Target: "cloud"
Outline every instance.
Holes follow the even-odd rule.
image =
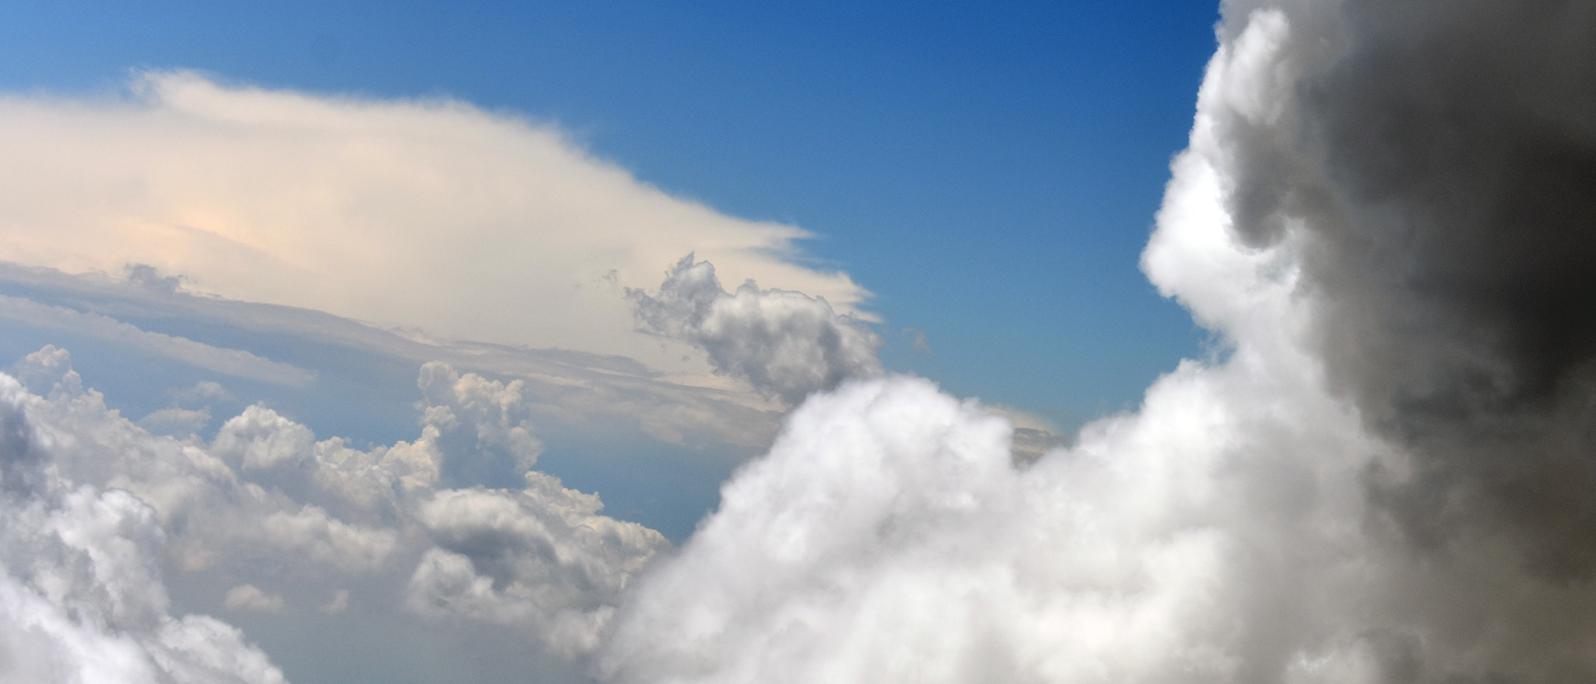
[[[602,505],[597,497],[563,488],[556,479],[537,473],[528,473],[526,488],[519,492],[480,489],[444,491],[434,495],[421,505],[417,516],[438,548],[427,552],[411,578],[407,594],[408,605],[426,614],[468,617],[507,624],[534,624],[559,651],[581,654],[594,648],[628,579],[669,545],[661,534],[640,525],[599,516]]]
[[[195,434],[206,427],[212,418],[208,409],[188,409],[177,407],[168,407],[151,412],[138,421],[140,426],[151,433],[178,436]]]
[[[870,681],[1402,682],[1581,681],[1594,677],[1590,525],[1591,284],[1593,143],[1596,12],[1574,3],[1227,2],[1218,51],[1206,71],[1189,148],[1178,157],[1143,265],[1152,281],[1219,336],[1220,358],[1186,362],[1153,384],[1137,411],[1090,423],[1071,445],[1016,464],[1007,422],[910,378],[844,384],[803,403],[767,455],[739,471],[723,490],[723,504],[681,549],[641,578],[617,615],[600,670],[615,682]]]
[[[0,251],[16,262],[81,272],[123,273],[131,262],[139,272],[181,278],[183,288],[243,300],[308,307],[388,326],[421,327],[444,337],[622,354],[682,371],[679,355],[632,331],[629,313],[605,278],[632,288],[650,284],[659,265],[695,249],[732,275],[820,295],[844,310],[857,306],[868,294],[845,275],[800,266],[797,242],[808,234],[793,226],[734,218],[648,185],[612,163],[595,158],[554,127],[448,100],[386,100],[264,89],[220,82],[192,72],[143,72],[123,92],[75,96],[20,94],[0,95],[0,144],[11,163],[0,174]]]
[[[159,269],[147,264],[132,263],[127,265],[125,269],[125,277],[128,282],[138,286],[162,292],[175,293],[182,289],[183,280],[182,276],[174,276],[162,274]]]
[[[223,385],[215,381],[205,380],[196,382],[191,386],[175,390],[170,394],[176,401],[192,405],[197,404],[207,404],[218,401],[233,401],[235,398]]]
[[[288,553],[301,554],[313,560],[335,566],[348,573],[371,572],[381,568],[396,546],[398,533],[390,530],[363,528],[330,517],[327,512],[315,506],[306,505],[296,512],[277,511],[266,516],[261,522],[262,537]]]
[[[323,613],[329,615],[335,615],[347,612],[349,608],[349,592],[345,589],[340,589],[335,591],[330,599],[319,607],[318,610]]]
[[[249,583],[235,586],[228,590],[224,599],[224,605],[228,610],[270,613],[280,613],[284,607],[283,597],[268,593]]]
[[[573,432],[615,431],[618,426],[671,443],[732,449],[749,455],[767,446],[779,423],[780,407],[732,382],[705,382],[698,376],[663,376],[633,359],[565,350],[428,339],[409,332],[389,330],[311,310],[239,302],[216,297],[131,287],[125,282],[94,275],[75,276],[0,262],[0,292],[45,307],[89,313],[143,329],[214,345],[239,345],[241,351],[271,356],[314,375],[315,383],[299,386],[268,382],[261,388],[239,379],[217,395],[178,391],[170,398],[185,407],[266,393],[303,414],[326,418],[320,428],[345,430],[389,413],[400,428],[392,433],[350,435],[369,440],[392,441],[413,423],[409,389],[414,386],[416,367],[438,359],[456,368],[521,380],[542,423]],[[98,335],[91,325],[87,337],[105,342],[91,359],[145,368],[166,364],[189,367],[188,358],[122,345],[123,334]],[[18,339],[54,343],[78,330],[22,317],[11,330]],[[113,394],[124,401],[149,393],[140,385]],[[148,375],[164,380],[165,375],[152,367]],[[512,487],[520,480],[517,474],[504,480]],[[347,396],[366,397],[362,402],[348,402]],[[165,406],[157,404],[143,408],[145,413]]]
[[[82,385],[65,350],[47,347],[19,364],[47,394],[30,393],[9,376],[0,375],[0,387],[21,410],[0,411],[0,432],[8,457],[0,478],[6,516],[21,516],[14,534],[29,535],[42,524],[29,522],[63,496],[100,500],[120,517],[81,528],[98,536],[83,536],[52,523],[68,544],[78,544],[89,558],[136,558],[109,567],[114,576],[81,578],[83,596],[61,593],[61,581],[39,574],[50,557],[32,538],[0,550],[0,568],[37,587],[23,586],[16,601],[72,615],[90,610],[123,611],[133,595],[155,607],[138,609],[151,614],[166,610],[161,574],[173,575],[176,583],[232,587],[207,599],[228,610],[282,613],[286,620],[303,620],[288,605],[324,605],[318,614],[338,613],[353,621],[406,621],[409,629],[448,633],[474,623],[509,629],[544,652],[578,658],[595,647],[631,577],[670,545],[658,531],[603,515],[599,497],[569,489],[552,476],[530,470],[541,447],[532,434],[523,386],[428,363],[419,374],[421,426],[415,439],[358,449],[342,438],[318,439],[309,428],[259,404],[224,422],[211,443],[153,435],[106,406],[101,394]],[[510,490],[479,483],[448,485],[439,477],[450,462],[493,462],[520,473],[520,487]],[[237,631],[184,617],[176,636],[199,641],[196,630],[208,630],[224,643],[243,643]],[[374,597],[355,615],[347,588],[353,581]],[[75,559],[62,566],[76,573],[93,565]]]
[[[530,397],[524,381],[499,382],[474,374],[460,374],[447,364],[430,362],[422,366],[418,383],[423,395],[423,431],[434,431],[443,453],[456,455],[443,461],[444,479],[456,483],[499,483],[516,480],[535,466],[543,444],[533,435]]]
[[[704,351],[717,372],[745,380],[757,390],[794,405],[810,392],[831,388],[846,379],[881,374],[881,365],[875,354],[881,341],[863,322],[850,315],[836,313],[826,299],[794,291],[761,289],[750,279],[731,294],[722,289],[714,264],[686,255],[669,270],[656,295],[628,287],[625,294],[641,329],[660,336],[684,341]]]
[[[82,388],[81,377],[72,369],[70,355],[66,350],[52,345],[46,345],[38,350],[30,353],[12,366],[11,371],[16,379],[20,381],[28,388],[37,393],[43,394],[80,392]]]
[[[121,346],[164,357],[213,372],[272,384],[302,386],[314,381],[314,375],[298,367],[268,359],[246,351],[214,346],[183,337],[150,332],[104,315],[79,311],[64,307],[46,305],[24,298],[0,295],[0,320],[6,320],[31,327],[90,335],[114,342]]]
[[[0,647],[8,656],[0,661],[0,679],[15,681],[88,682],[284,682],[282,674],[234,628],[209,617],[172,615],[159,563],[166,536],[155,510],[125,491],[74,484],[58,474],[50,439],[39,434],[32,412],[44,399],[27,393],[13,378],[0,374],[0,424],[6,428],[0,450],[0,552]]]
[[[800,407],[768,456],[741,471],[723,490],[723,505],[676,556],[643,578],[621,613],[603,665],[608,678],[619,682],[846,681],[1287,681],[1337,630],[1320,624],[1337,611],[1338,590],[1357,581],[1367,550],[1346,539],[1359,511],[1355,457],[1364,445],[1352,416],[1322,398],[1296,397],[1302,369],[1286,366],[1263,378],[1241,368],[1207,368],[1190,363],[1151,388],[1142,411],[1092,425],[1076,445],[1021,467],[1013,457],[1009,422],[983,408],[948,397],[924,381],[900,378],[843,386]],[[1287,400],[1316,419],[1305,424],[1259,407],[1268,399]],[[1324,458],[1298,462],[1304,450]]]
[[[1308,4],[1283,3],[1271,12],[1282,38],[1268,48],[1276,82],[1259,85],[1268,110],[1214,106],[1212,124],[1226,140],[1231,187],[1225,196],[1235,232],[1251,245],[1300,244],[1303,297],[1316,313],[1316,345],[1339,389],[1356,402],[1374,429],[1404,446],[1416,458],[1402,470],[1371,473],[1377,496],[1417,543],[1439,548],[1478,534],[1517,536],[1525,560],[1550,577],[1582,582],[1596,573],[1596,515],[1586,503],[1596,476],[1587,463],[1596,441],[1589,429],[1596,389],[1596,283],[1589,266],[1596,258],[1596,199],[1589,190],[1596,175],[1596,101],[1580,95],[1596,87],[1596,11],[1576,3],[1536,2],[1507,5],[1473,0],[1388,6],[1356,1],[1342,14]]]

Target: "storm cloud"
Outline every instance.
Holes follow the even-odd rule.
[[[1480,1],[1359,2],[1284,4],[1255,12],[1245,2],[1226,7],[1232,27],[1249,20],[1280,22],[1282,33],[1252,107],[1228,107],[1212,111],[1231,174],[1226,196],[1236,234],[1251,247],[1290,242],[1301,254],[1301,297],[1316,316],[1316,346],[1338,388],[1353,399],[1372,428],[1413,452],[1410,472],[1370,471],[1374,494],[1417,542],[1434,547],[1463,542],[1471,533],[1517,536],[1525,560],[1552,580],[1583,581],[1596,571],[1596,431],[1596,157],[1596,5],[1555,0],[1509,3]]]
[[[1596,7],[1581,2],[1281,2],[1226,2],[1217,51],[1206,72],[1188,149],[1180,155],[1142,265],[1154,284],[1218,336],[1219,358],[1189,361],[1151,386],[1139,410],[1089,424],[1074,443],[1023,465],[1010,460],[1008,426],[918,380],[889,377],[813,396],[794,414],[768,457],[739,472],[723,491],[723,505],[676,555],[645,576],[622,610],[602,671],[619,682],[989,681],[1286,682],[1567,682],[1596,678],[1596,586],[1593,356],[1596,338]]]

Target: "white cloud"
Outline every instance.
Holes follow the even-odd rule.
[[[1317,657],[1313,640],[1338,633],[1315,622],[1366,607],[1328,605],[1343,584],[1356,581],[1369,549],[1347,545],[1348,521],[1357,521],[1356,455],[1367,451],[1352,415],[1302,389],[1301,369],[1286,364],[1261,377],[1250,368],[1188,365],[1151,388],[1142,412],[1093,424],[1073,449],[1055,451],[1024,468],[1012,460],[1008,421],[939,393],[923,380],[896,379],[849,385],[800,406],[769,455],[739,472],[723,492],[723,504],[676,556],[648,575],[622,611],[604,666],[612,680],[664,682],[1269,681],[1261,664],[1300,653]],[[1308,425],[1269,409],[1274,398],[1314,416]],[[1305,637],[1277,644],[1282,633]]]
[[[315,437],[309,429],[290,420],[263,406],[251,405],[239,415],[226,421],[213,440],[211,447],[212,454],[226,461],[235,468],[245,471],[283,469],[300,471],[301,462],[310,456]]]
[[[81,377],[72,369],[69,351],[52,345],[48,345],[28,354],[12,366],[11,371],[17,379],[32,391],[42,394],[76,393],[82,390]]]
[[[281,596],[266,592],[251,584],[242,584],[230,588],[224,597],[224,605],[228,610],[270,613],[278,613],[283,610],[285,602]]]
[[[210,371],[271,384],[301,386],[313,382],[314,376],[301,368],[267,359],[243,350],[213,346],[182,337],[146,331],[135,326],[100,314],[84,312],[64,307],[44,305],[28,299],[0,294],[0,319],[39,328],[82,334],[91,334],[125,347],[164,357]]]
[[[847,379],[880,375],[881,365],[875,354],[880,341],[861,319],[835,311],[825,298],[794,291],[761,289],[750,279],[731,294],[723,290],[714,265],[688,253],[669,270],[657,294],[629,288],[625,294],[642,329],[663,337],[685,341],[704,351],[716,371],[746,381],[757,390],[795,405],[811,392],[830,388]]]
[[[422,365],[418,382],[425,403],[422,419],[425,433],[430,428],[446,457],[442,463],[444,479],[455,483],[474,484],[514,481],[534,467],[542,448],[532,429],[531,400],[524,381],[499,382],[476,374],[462,374],[440,361]]]
[[[428,363],[419,374],[421,429],[415,440],[355,450],[342,437],[319,440],[308,428],[257,404],[225,423],[211,443],[153,435],[107,407],[98,392],[83,387],[65,350],[47,347],[19,364],[49,396],[29,393],[7,375],[0,382],[24,411],[0,412],[0,432],[9,458],[27,466],[0,468],[0,492],[21,515],[38,515],[41,492],[63,492],[137,522],[39,523],[12,526],[18,535],[47,527],[94,559],[108,559],[111,575],[79,578],[84,596],[61,593],[62,579],[17,589],[10,601],[78,614],[164,611],[163,571],[187,582],[190,575],[231,587],[219,604],[228,610],[276,612],[297,620],[288,603],[323,604],[319,614],[350,611],[349,581],[382,598],[366,610],[409,609],[398,615],[423,629],[476,622],[508,628],[547,651],[578,657],[595,647],[631,577],[670,544],[652,529],[604,516],[598,496],[570,490],[550,476],[530,470],[541,448],[532,433],[523,386]],[[456,462],[501,462],[521,477],[519,489],[441,487],[441,466]],[[1,568],[20,578],[36,577],[50,557],[31,541],[9,545],[16,556],[0,551]],[[170,632],[207,649],[201,633],[238,641],[237,631],[193,620],[171,625]]]
[[[348,573],[372,572],[381,568],[397,544],[398,534],[392,530],[365,528],[349,524],[331,517],[319,507],[308,505],[295,512],[278,511],[268,514],[260,523],[263,538],[290,554],[304,556],[316,561],[334,566]]]
[[[230,401],[234,399],[233,395],[219,382],[207,380],[197,382],[191,386],[175,390],[171,394],[176,401],[192,405],[197,404],[203,405],[218,401]]]
[[[644,526],[603,517],[599,497],[566,489],[546,474],[528,473],[526,487],[520,492],[480,489],[442,491],[431,496],[419,508],[417,517],[437,546],[422,559],[410,581],[407,600],[414,609],[431,615],[460,616],[512,624],[532,624],[554,647],[568,653],[586,652],[596,646],[616,601],[630,580],[653,556],[669,547],[662,535]]]
[[[856,306],[867,294],[844,275],[819,271],[797,264],[795,242],[806,234],[793,226],[733,218],[647,185],[611,163],[596,159],[552,127],[446,100],[374,100],[228,85],[187,71],[137,75],[126,94],[74,97],[23,95],[0,96],[0,144],[9,162],[0,173],[0,251],[19,262],[79,272],[121,273],[130,261],[184,277],[183,287],[238,299],[309,307],[386,325],[419,327],[449,337],[615,353],[676,366],[678,355],[631,331],[630,315],[613,287],[650,285],[659,265],[695,249],[733,277],[821,295],[844,310]]]
[[[663,376],[632,359],[563,350],[463,342],[439,342],[309,310],[237,302],[221,298],[130,287],[127,283],[95,275],[76,276],[0,262],[0,287],[27,294],[37,305],[89,312],[118,321],[137,320],[146,325],[168,325],[161,331],[230,330],[227,342],[261,354],[279,355],[319,377],[319,382],[295,389],[301,401],[335,391],[412,384],[416,366],[439,359],[453,366],[520,380],[540,420],[574,431],[587,432],[624,427],[668,442],[751,451],[766,447],[780,422],[779,406],[730,382],[713,377]],[[184,408],[235,399],[226,387],[175,390],[171,398]],[[34,329],[31,319],[18,321],[14,330],[44,342],[54,341],[57,328]],[[136,348],[127,350],[125,363],[151,363]],[[370,406],[350,405],[350,413],[371,412]],[[96,349],[101,356],[121,347]],[[104,340],[114,346],[120,338],[113,336]]]
[[[77,484],[62,478],[55,463],[54,439],[38,431],[32,412],[46,400],[26,392],[12,377],[0,375],[0,521],[0,625],[0,680],[51,682],[249,682],[269,684],[284,682],[281,673],[234,628],[208,617],[172,615],[159,563],[166,536],[155,511],[130,493]]]
[[[138,421],[142,428],[154,434],[177,436],[194,435],[210,423],[211,415],[208,409],[187,409],[179,407],[167,407],[150,412]]]

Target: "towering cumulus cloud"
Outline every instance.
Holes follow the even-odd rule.
[[[1596,679],[1596,413],[1596,44],[1596,6],[1580,2],[1285,0],[1227,2],[1187,150],[1179,156],[1143,265],[1152,281],[1228,344],[1222,361],[1187,362],[1151,386],[1139,411],[1089,425],[1076,443],[1022,467],[1009,460],[1006,426],[918,381],[886,378],[814,396],[795,413],[770,454],[727,484],[722,506],[677,554],[644,578],[621,610],[600,669],[618,682],[1570,682]]]
[[[1283,35],[1271,60],[1279,86],[1259,88],[1261,106],[1214,112],[1215,124],[1226,141],[1232,184],[1227,198],[1237,234],[1253,247],[1288,241],[1303,254],[1304,294],[1319,316],[1315,342],[1336,381],[1358,404],[1373,428],[1413,451],[1412,472],[1373,472],[1372,483],[1414,540],[1435,546],[1458,543],[1484,525],[1518,538],[1531,563],[1546,576],[1581,582],[1596,571],[1596,461],[1596,366],[1596,47],[1596,6],[1586,1],[1351,2],[1339,10],[1304,1],[1274,11]]]
[[[656,296],[635,288],[625,291],[639,325],[648,332],[684,341],[704,350],[716,371],[743,379],[759,391],[794,404],[813,391],[832,388],[846,379],[879,375],[882,369],[876,355],[879,338],[854,316],[836,312],[825,299],[794,291],[760,289],[751,279],[731,294],[723,290],[712,264],[687,255],[670,269]]]

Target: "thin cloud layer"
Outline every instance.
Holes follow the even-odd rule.
[[[630,287],[625,293],[641,329],[657,335],[684,341],[704,351],[715,371],[744,380],[761,393],[780,398],[791,406],[812,392],[833,388],[846,379],[877,376],[883,371],[875,353],[881,342],[862,320],[834,310],[825,298],[795,291],[762,289],[751,279],[730,294],[722,289],[714,264],[686,255],[669,270],[656,295]]]
[[[150,72],[137,75],[124,95],[72,96],[0,95],[0,145],[10,161],[0,173],[0,252],[16,262],[77,272],[124,273],[149,286],[185,288],[245,300],[306,307],[389,326],[417,327],[445,337],[629,355],[680,372],[695,370],[632,329],[630,315],[614,288],[651,285],[659,265],[695,249],[738,280],[747,278],[816,294],[847,310],[868,296],[845,275],[818,271],[796,264],[797,243],[806,233],[792,226],[733,218],[649,186],[610,163],[595,159],[555,128],[445,100],[385,100],[307,94],[224,84],[189,72]]]
[[[780,422],[779,406],[729,380],[703,383],[696,378],[662,375],[633,359],[565,350],[430,339],[412,332],[389,330],[312,310],[257,304],[141,286],[103,276],[77,276],[0,262],[0,292],[24,304],[10,326],[16,338],[55,344],[62,335],[95,347],[97,363],[126,358],[125,364],[188,366],[241,379],[259,378],[264,387],[228,384],[239,393],[208,385],[172,389],[170,399],[182,409],[197,410],[209,402],[236,403],[244,394],[254,400],[266,393],[307,413],[369,421],[371,414],[392,414],[391,421],[409,428],[416,367],[440,359],[451,366],[521,380],[524,396],[544,423],[582,432],[619,426],[668,443],[732,449],[751,457],[767,447]],[[187,425],[176,412],[153,418],[149,426],[172,432]],[[269,364],[240,367],[212,363],[215,359],[247,357]],[[388,442],[406,432],[360,436]],[[139,399],[133,391],[112,393],[114,400]],[[173,407],[148,402],[140,414]],[[338,397],[367,396],[357,407]],[[340,429],[337,420],[320,426],[324,431]],[[61,311],[60,317],[21,314]],[[519,473],[503,478],[506,483],[519,483]],[[374,388],[391,388],[371,397]],[[308,377],[308,383],[286,382]],[[6,314],[0,298],[0,318]]]
[[[312,373],[292,365],[273,361],[242,350],[217,347],[182,337],[147,331],[104,315],[58,306],[49,306],[24,298],[0,295],[0,319],[12,325],[22,325],[49,330],[70,331],[75,334],[89,334],[116,340],[122,347],[180,360],[184,363],[218,373],[273,384],[302,387],[315,380]]]
[[[1143,265],[1151,280],[1227,343],[1223,360],[1186,363],[1151,386],[1139,411],[1090,424],[1072,446],[1015,466],[1005,425],[917,380],[891,377],[813,396],[793,416],[768,456],[739,472],[723,491],[723,505],[679,552],[644,577],[621,611],[600,668],[614,682],[1567,682],[1596,678],[1591,506],[1590,270],[1596,136],[1596,10],[1569,2],[1227,2],[1219,50],[1207,69],[1189,148],[1179,156]]]

